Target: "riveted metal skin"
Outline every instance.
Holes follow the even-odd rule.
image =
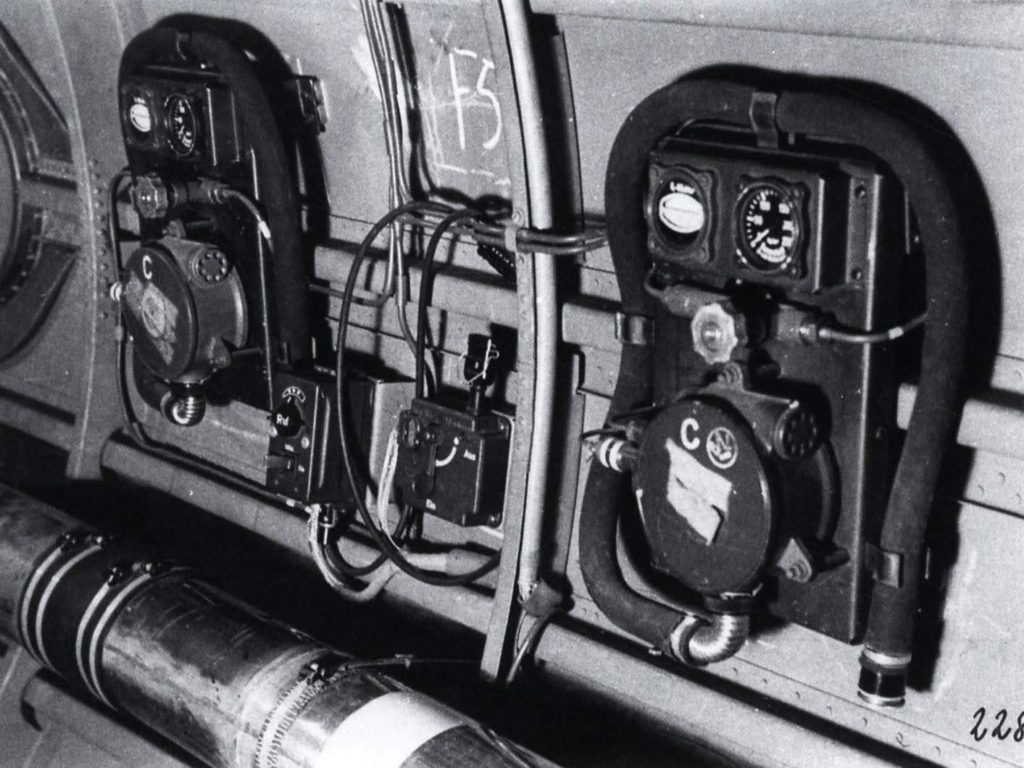
[[[66,121],[4,30],[0,26],[0,362],[7,360],[31,342],[44,322],[72,266],[80,233],[78,211],[68,210],[66,202],[74,199],[75,189],[71,148]]]
[[[198,579],[188,569],[148,559],[128,544],[85,530],[47,506],[0,486],[0,631],[23,644],[36,659],[120,712],[133,716],[211,766],[256,768],[358,764],[398,768],[540,766],[546,763],[428,697],[412,691],[378,670],[394,662],[358,662],[282,625],[260,620],[246,607]]]

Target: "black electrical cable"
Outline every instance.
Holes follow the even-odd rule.
[[[528,657],[535,652],[541,636],[548,626],[556,616],[566,612],[560,607],[556,607],[549,610],[536,619],[519,645],[509,669],[503,680],[503,686],[510,686],[517,678]]]
[[[225,188],[220,193],[221,202],[236,201],[246,209],[256,226],[261,243],[257,244],[257,254],[259,298],[261,316],[264,376],[267,392],[267,406],[269,410],[274,410],[274,352],[273,329],[271,323],[271,303],[268,281],[269,270],[274,251],[270,228],[256,203],[245,194],[232,188]]]
[[[344,357],[349,318],[353,295],[360,268],[372,243],[387,226],[404,214],[415,211],[440,211],[447,215],[452,209],[440,204],[424,201],[413,201],[393,209],[374,225],[361,244],[350,268],[346,283],[339,321],[335,367],[337,409],[343,467],[351,487],[359,488],[349,435],[349,426],[343,416],[344,412],[340,405],[345,402],[344,379]],[[459,586],[473,583],[498,565],[500,553],[495,553],[482,566],[463,574],[453,575],[441,574],[419,568],[408,561],[402,552],[374,522],[363,498],[357,492],[354,496],[359,514],[380,548],[398,568],[411,577],[433,586]]]
[[[426,347],[427,307],[432,279],[431,271],[442,239],[445,233],[455,225],[460,222],[475,218],[478,214],[472,209],[465,208],[455,211],[447,215],[435,228],[429,241],[423,258],[418,300],[416,342],[416,372],[415,377],[416,397],[420,398],[424,396],[424,373],[426,366]]]
[[[117,386],[122,415],[128,435],[142,450],[179,466],[185,467],[200,474],[217,480],[238,489],[279,505],[289,506],[292,500],[268,490],[246,478],[189,455],[172,446],[157,442],[147,435],[141,423],[134,414],[128,394],[126,350],[128,339],[123,326],[123,321],[119,321],[118,332],[120,337],[117,342]]]
[[[388,559],[385,553],[381,552],[369,563],[359,566],[353,565],[346,560],[338,548],[341,535],[333,536],[331,527],[321,526],[318,543],[328,566],[334,570],[336,577],[363,578],[378,570]],[[394,538],[399,541],[407,534],[412,521],[412,512],[411,508],[404,508],[395,530]]]
[[[529,253],[539,251],[559,256],[577,256],[604,246],[608,243],[604,234],[593,231],[565,235],[543,232],[526,227],[514,227],[517,252]],[[468,234],[479,244],[486,245],[505,250],[507,243],[505,237],[507,229],[505,225],[486,221],[483,214],[479,214],[471,223],[458,225],[460,234]],[[437,223],[425,218],[402,217],[412,219],[413,223],[425,229],[432,229]]]
[[[108,206],[107,229],[107,234],[111,250],[114,257],[115,266],[118,272],[117,278],[120,279],[123,268],[119,237],[117,232],[119,219],[117,208],[121,184],[130,176],[130,171],[127,166],[114,174],[108,186],[108,195],[107,202]]]

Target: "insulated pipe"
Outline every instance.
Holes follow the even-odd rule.
[[[534,253],[532,257],[535,323],[534,343],[535,355],[531,443],[526,485],[517,585],[520,600],[527,602],[540,581],[540,566],[554,414],[559,316],[557,303],[555,257],[550,254]],[[554,226],[554,215],[550,167],[538,77],[529,32],[526,0],[499,0],[503,15],[519,110],[529,202],[531,226],[543,230]]]
[[[968,281],[966,244],[960,225],[952,186],[935,155],[913,127],[881,110],[843,97],[786,92],[779,96],[776,117],[780,131],[827,136],[868,149],[889,165],[904,185],[917,221],[924,252],[927,313],[917,394],[885,514],[880,543],[881,551],[899,563],[895,583],[875,581],[858,684],[860,695],[871,704],[895,706],[903,703],[913,642],[914,619],[923,567],[924,540],[937,480],[946,448],[954,441],[961,411],[961,385],[968,324]]]
[[[282,625],[267,622],[191,575],[187,569],[143,558],[127,544],[84,530],[52,508],[0,486],[0,632],[19,641],[36,659],[122,713],[131,715],[213,767],[261,768],[284,765],[318,767],[370,764],[378,768],[469,768],[484,765],[507,768],[546,765],[544,761],[499,738],[475,722],[381,674],[379,668],[393,662],[361,662],[350,659]]]

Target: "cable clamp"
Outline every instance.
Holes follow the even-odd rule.
[[[641,315],[635,315],[618,312],[615,317],[615,337],[622,344],[636,346],[653,346],[654,334],[654,323],[651,318]]]
[[[519,252],[518,241],[519,233],[523,228],[523,224],[514,217],[503,227],[504,247],[507,251],[514,253]]]
[[[697,631],[708,624],[706,620],[698,616],[690,614],[685,614],[683,619],[675,628],[670,635],[669,644],[673,655],[686,666],[699,668],[707,665],[697,660],[692,656],[689,646]]]
[[[776,109],[778,98],[777,94],[762,92],[754,92],[751,98],[749,114],[750,122],[755,133],[758,146],[764,148],[778,149],[779,144],[779,134],[776,119]]]
[[[900,588],[902,584],[903,556],[901,554],[884,550],[879,546],[872,543],[868,543],[865,550],[864,563],[869,573],[875,582],[894,588]]]

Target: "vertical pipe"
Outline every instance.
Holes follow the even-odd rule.
[[[551,254],[537,253],[531,258],[534,272],[535,352],[531,447],[526,486],[519,568],[517,583],[520,600],[528,600],[539,580],[540,558],[551,448],[554,407],[558,328],[555,261]],[[539,85],[529,33],[526,0],[499,0],[504,19],[521,122],[531,225],[539,229],[551,228],[554,222],[551,179]]]

